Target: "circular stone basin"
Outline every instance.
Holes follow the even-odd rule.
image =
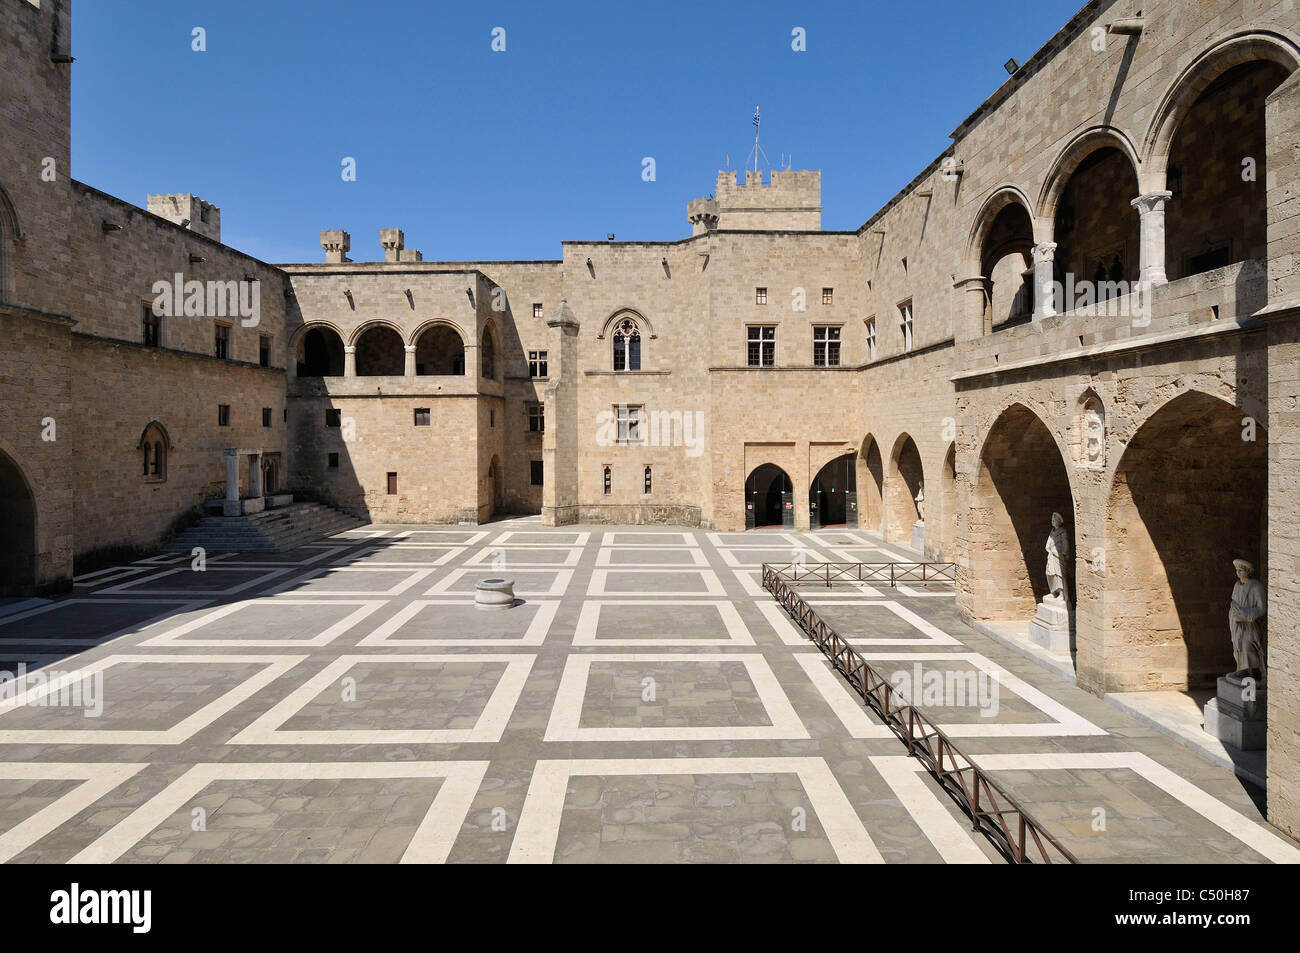
[[[490,578],[479,581],[476,585],[475,598],[475,605],[480,608],[501,609],[513,607],[516,602],[513,589],[514,581],[509,579],[499,578]]]

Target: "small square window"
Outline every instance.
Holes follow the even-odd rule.
[[[536,461],[530,461],[530,484],[533,486],[542,486],[544,481],[544,468],[543,461]]]
[[[262,334],[259,338],[259,364],[264,367],[271,367],[271,337]]]
[[[269,429],[272,425],[272,408],[262,408],[262,426]]]
[[[529,351],[529,376],[534,379],[546,379],[548,376],[548,352],[544,350],[540,351]]]
[[[230,424],[230,405],[220,404],[218,410],[218,424],[222,427],[228,427]]]
[[[822,305],[832,305],[833,301],[834,289],[829,287],[822,287]]]
[[[532,307],[533,309],[533,318],[543,318],[543,303],[533,303]]]
[[[336,428],[341,426],[341,409],[332,408],[325,410],[325,426]]]
[[[431,426],[431,408],[416,408],[414,411],[414,426],[419,427],[427,427]]]
[[[757,287],[755,291],[755,303],[758,305],[767,305],[767,287]]]
[[[230,346],[230,325],[215,324],[214,349],[214,353],[216,357],[223,359],[229,359],[231,355]]]
[[[337,469],[339,466],[339,453],[335,452],[332,452],[327,454],[327,467],[331,469]]]
[[[398,476],[397,472],[387,472],[387,491],[388,495],[398,495]]]
[[[540,404],[531,404],[527,406],[528,422],[528,431],[531,433],[544,433],[545,429],[544,405]]]

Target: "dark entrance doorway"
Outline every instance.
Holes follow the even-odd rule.
[[[0,451],[0,595],[16,596],[34,594],[36,581],[36,523],[34,502],[27,482],[15,463],[4,453]]]
[[[786,472],[773,464],[765,464],[753,470],[746,482],[745,494],[746,504],[746,529],[752,529],[773,526],[793,527],[794,521],[792,483]]]
[[[858,521],[856,486],[856,454],[849,453],[829,462],[821,469],[812,483],[809,494],[810,524],[813,529],[828,526],[842,526],[857,527]]]

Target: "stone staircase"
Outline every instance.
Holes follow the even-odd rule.
[[[163,548],[164,552],[190,552],[197,546],[208,552],[284,552],[331,535],[364,525],[364,521],[322,504],[314,503],[295,503],[290,505],[248,515],[234,517],[210,516],[183,532]]]

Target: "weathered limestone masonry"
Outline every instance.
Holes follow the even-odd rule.
[[[325,263],[269,266],[219,244],[220,209],[191,195],[156,194],[145,212],[68,178],[68,4],[0,0],[0,122],[0,320],[11,346],[0,358],[0,493],[6,589],[66,586],[75,558],[108,546],[156,544],[177,517],[224,490],[223,449],[251,445],[279,463],[282,484],[381,521],[481,522],[499,513],[540,513],[543,522],[678,523],[735,531],[750,525],[858,525],[958,566],[958,606],[973,624],[1023,634],[1047,590],[1045,539],[1058,512],[1073,544],[1063,570],[1072,609],[1068,641],[1080,683],[1096,693],[1206,687],[1232,666],[1227,615],[1235,558],[1249,559],[1267,584],[1269,817],[1282,829],[1300,834],[1300,294],[1300,12],[1292,0],[1093,0],[952,133],[952,146],[854,232],[821,231],[820,172],[719,173],[714,193],[687,204],[691,235],[676,242],[567,241],[554,261],[425,262],[397,227],[382,230],[371,261],[350,261],[351,235],[340,229],[321,232]],[[143,315],[158,281],[255,282],[261,291],[257,323],[180,309],[153,332]]]

